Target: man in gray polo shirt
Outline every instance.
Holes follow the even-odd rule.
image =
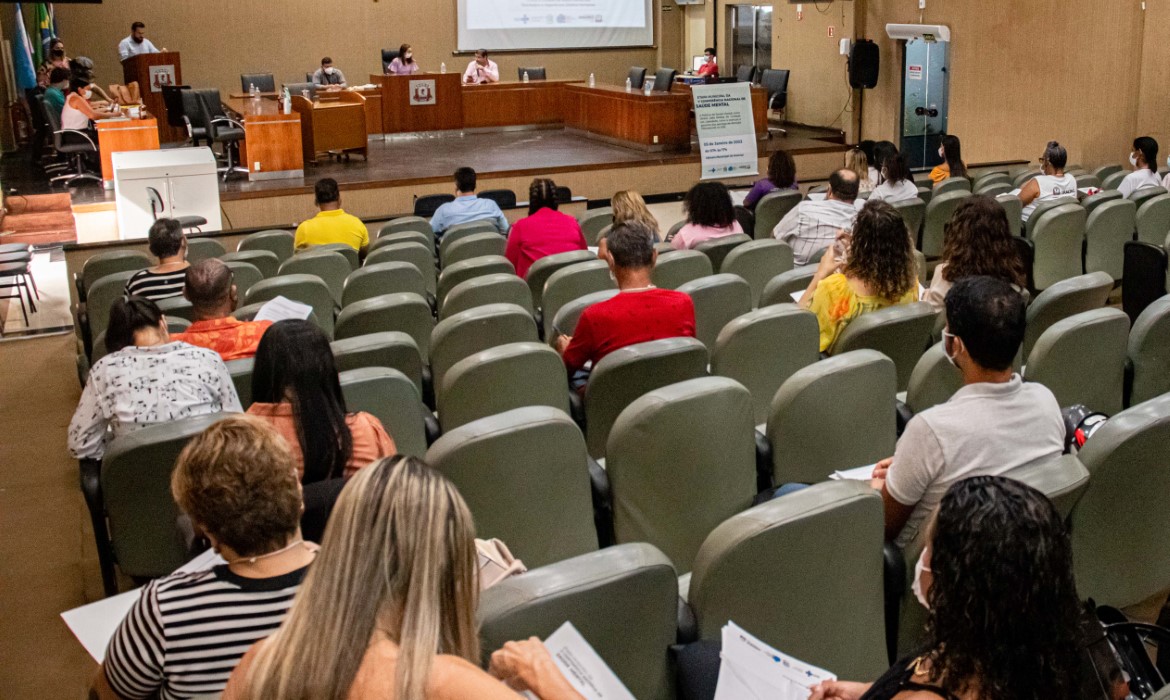
[[[312,82],[316,86],[330,90],[338,90],[346,87],[347,83],[344,75],[338,68],[334,67],[331,57],[326,57],[322,59],[321,66],[312,76]]]
[[[944,332],[945,352],[962,373],[964,385],[948,402],[922,412],[909,422],[892,458],[880,462],[874,472],[874,487],[880,489],[885,503],[885,537],[903,547],[913,542],[949,487],[956,482],[975,475],[1009,475],[1015,469],[1059,458],[1063,451],[1065,430],[1060,408],[1052,392],[1038,383],[1025,383],[1011,368],[1025,332],[1025,301],[1007,282],[989,277],[969,277],[956,282],[946,297],[947,328]]]

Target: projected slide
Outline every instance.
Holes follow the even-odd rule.
[[[458,0],[458,45],[462,52],[482,48],[492,50],[519,50],[577,48],[602,48],[653,45],[654,34],[652,8],[652,0]]]

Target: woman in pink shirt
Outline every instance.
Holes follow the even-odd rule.
[[[678,250],[691,249],[704,241],[744,232],[735,217],[734,208],[730,194],[726,186],[718,182],[701,182],[692,187],[684,199],[684,209],[687,215],[687,224],[680,229],[670,241],[673,247]]]
[[[514,266],[518,276],[525,279],[532,264],[543,257],[559,253],[588,249],[577,219],[557,211],[556,184],[550,179],[535,179],[529,187],[529,216],[516,222],[512,227],[507,243],[505,256]]]

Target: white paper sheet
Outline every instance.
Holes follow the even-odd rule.
[[[61,613],[61,617],[85,649],[99,664],[103,662],[106,649],[118,626],[129,612],[141,594],[141,587]],[[215,566],[226,563],[214,550],[210,549],[176,570],[176,573],[190,573],[207,570]]]
[[[829,478],[833,480],[852,480],[871,481],[873,477],[873,473],[876,467],[876,463],[871,465],[845,470],[838,470],[829,475]]]
[[[833,674],[787,655],[767,645],[730,621],[722,630],[721,664],[715,700],[807,700],[812,686],[827,680],[837,680]]]
[[[635,700],[634,697],[587,641],[581,635],[570,622],[566,622],[544,642],[557,666],[575,689],[588,700]]]
[[[827,192],[811,192],[807,194],[808,200],[813,201],[824,201],[827,197]]]
[[[277,296],[266,303],[262,306],[254,319],[256,321],[270,321],[274,323],[285,320],[306,320],[312,312],[312,307],[308,305],[288,299],[282,296]]]

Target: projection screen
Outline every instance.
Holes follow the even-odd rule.
[[[458,18],[458,47],[460,51],[472,51],[479,48],[494,50],[540,50],[570,48],[596,48],[652,46],[654,38],[652,0],[457,0]]]

